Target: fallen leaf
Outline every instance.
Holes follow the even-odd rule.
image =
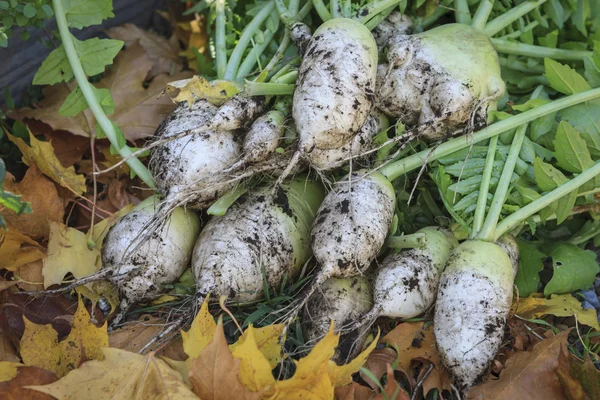
[[[34,240],[14,229],[10,229],[7,231],[0,229],[0,269],[6,269],[14,272],[21,266],[41,259],[45,256],[42,247]]]
[[[216,324],[213,317],[208,310],[208,306],[209,296],[207,296],[202,305],[201,308],[191,324],[190,329],[186,332],[181,330],[181,334],[183,341],[183,347],[185,352],[188,356],[190,361],[196,358],[213,339],[217,325]]]
[[[437,350],[432,325],[426,325],[422,322],[409,323],[405,322],[400,324],[383,338],[382,342],[397,350],[399,355],[397,363],[398,368],[405,371],[409,371],[412,360],[426,360],[432,363],[434,367],[430,374],[423,383],[423,387],[424,393],[428,393],[431,389],[436,388],[442,390],[451,390],[451,383],[447,370],[443,368],[439,354]]]
[[[15,281],[10,281],[0,280],[0,292],[4,290],[8,289],[14,286],[19,282]]]
[[[187,45],[186,49],[178,54],[187,59],[189,67],[197,71],[201,70],[197,59],[197,52],[201,54],[205,53],[207,51],[208,39],[206,32],[204,20],[204,16],[198,14],[193,20],[176,24],[176,27],[184,31],[189,33],[185,41]]]
[[[7,134],[8,138],[19,148],[23,155],[23,162],[30,166],[36,164],[42,173],[56,182],[65,187],[78,194],[85,193],[87,189],[85,182],[85,177],[76,173],[73,167],[64,168],[54,153],[54,150],[51,143],[38,141],[33,134],[29,131],[30,146],[26,144],[23,140],[8,133]]]
[[[21,361],[17,355],[16,351],[9,338],[5,335],[3,330],[0,329],[0,361],[17,362]]]
[[[354,382],[351,384],[343,387],[335,388],[335,400],[370,400],[375,393],[367,387]]]
[[[29,366],[21,366],[23,365],[17,367],[17,373],[15,377],[8,381],[0,382],[0,392],[2,400],[53,400],[54,398],[46,394],[40,393],[30,389],[25,388],[25,386],[34,385],[40,385],[49,384],[55,382],[57,379],[56,375],[49,371],[40,368]]]
[[[25,291],[37,291],[45,289],[43,284],[44,278],[42,273],[43,265],[43,261],[41,260],[34,261],[36,262],[26,264],[18,268],[18,270],[14,272],[14,276],[17,281],[18,287]]]
[[[284,328],[284,324],[273,324],[259,328],[252,328],[255,342],[259,350],[268,361],[272,370],[281,360],[281,352],[280,337]],[[231,351],[235,352],[237,347],[244,344],[245,340],[244,336],[241,336],[237,341],[230,346]],[[249,328],[244,331],[245,336]]]
[[[144,30],[133,24],[127,23],[126,24],[108,29],[107,34],[110,38],[124,41],[127,47],[138,41],[143,48],[150,59],[153,63],[153,67],[150,74],[150,78],[163,73],[169,74],[174,71],[178,71],[182,69],[182,59],[178,54],[180,50],[177,38],[173,35],[169,40],[155,33]]]
[[[567,345],[563,342],[559,357],[557,373],[564,390],[570,400],[592,400],[600,398],[600,372],[592,362],[592,358],[588,355],[583,363],[568,351]]]
[[[30,202],[33,213],[27,214],[3,213],[3,216],[9,225],[17,229],[21,232],[33,238],[40,238],[47,239],[49,232],[49,221],[62,221],[64,217],[65,202],[59,195],[53,182],[44,176],[34,163],[28,169],[22,181],[17,184],[13,176],[8,174],[4,183],[4,189],[9,191],[17,195],[21,195],[24,202]]]
[[[230,348],[231,353],[234,358],[240,360],[239,367],[239,379],[246,388],[253,392],[260,392],[272,386],[276,382],[271,372],[272,368],[269,362],[260,350],[256,342],[254,329],[251,324],[245,332],[242,343],[234,348]]]
[[[555,400],[564,400],[565,396],[557,375],[558,359],[562,344],[566,342],[569,331],[565,331],[550,339],[544,340],[534,346],[532,352],[519,352],[509,359],[505,368],[496,380],[490,379],[483,384],[472,388],[468,393],[468,399],[483,399],[487,400],[504,399]]]
[[[543,297],[532,295],[519,301],[516,314],[525,319],[539,318],[545,315],[554,315],[559,317],[576,316],[580,323],[592,327],[598,331],[600,327],[595,309],[583,309],[580,302],[576,298],[569,294],[563,294],[561,295],[552,295],[550,299]]]
[[[109,89],[113,97],[115,105],[115,114],[111,115],[111,119],[123,132],[127,140],[131,141],[152,136],[167,114],[173,110],[174,105],[168,97],[159,96],[167,84],[171,81],[190,77],[193,73],[187,72],[178,73],[171,75],[162,74],[155,77],[146,88],[144,84],[147,73],[153,68],[153,63],[141,45],[136,42],[120,53],[113,65],[98,84],[98,88],[105,88]]]
[[[12,379],[17,376],[17,367],[23,364],[13,362],[1,361],[0,364],[0,382],[3,382],[8,381]]]
[[[161,360],[154,357],[153,353],[144,356],[117,349],[105,348],[101,350],[105,358],[101,361],[95,360],[86,362],[58,381],[46,386],[30,386],[29,388],[45,393],[60,399],[70,400],[81,399],[110,400],[151,399],[199,400],[182,382],[177,372],[173,370]]]
[[[50,236],[48,244],[48,255],[44,260],[44,264],[43,271],[45,288],[57,284],[61,284],[66,274],[72,273],[75,278],[79,278],[88,276],[99,270],[101,266],[101,258],[98,246],[92,249],[88,249],[88,238],[84,233],[78,230],[57,222],[50,222]]]
[[[112,348],[116,348],[130,352],[137,353],[151,340],[164,329],[165,321],[159,318],[148,315],[144,315],[137,321],[125,324],[122,328],[109,332],[109,346]]]
[[[294,375],[289,379],[278,381],[274,385],[276,394],[274,398],[283,400],[318,399],[331,399],[334,395],[334,388],[327,372],[328,363],[335,353],[335,349],[339,341],[339,335],[334,334],[334,327],[332,323],[329,331],[313,348],[308,355],[296,362],[296,369]]]
[[[77,310],[73,318],[72,330],[64,341],[59,342],[57,332],[49,325],[36,325],[25,318],[25,330],[20,343],[20,351],[23,361],[26,365],[39,367],[53,372],[59,377],[66,375],[69,371],[75,369],[84,361],[92,359],[100,359],[104,357],[101,349],[108,346],[108,335],[106,322],[102,327],[98,328],[90,321],[90,317],[80,297]]]
[[[63,167],[67,168],[81,161],[85,153],[90,152],[90,139],[82,136],[75,135],[67,131],[60,131],[58,130],[44,133],[44,137],[53,145],[55,155]]]
[[[163,91],[167,94],[177,103],[183,102],[187,102],[190,107],[198,99],[205,99],[214,105],[222,105],[227,99],[240,92],[240,88],[233,83],[228,81],[217,81],[209,82],[206,78],[195,75],[192,78],[178,81],[170,82]]]
[[[379,380],[384,376],[387,371],[387,366],[394,364],[398,357],[397,352],[391,348],[383,348],[381,349],[375,349],[368,357],[364,367],[366,369]],[[361,378],[373,389],[377,389],[379,386],[378,382],[374,382],[365,374],[361,370],[360,374]]]
[[[230,399],[243,400],[258,400],[261,396],[261,392],[250,392],[242,383],[239,376],[240,366],[241,361],[234,358],[227,344],[223,330],[222,319],[220,317],[210,343],[202,349],[199,355],[191,360],[190,365],[189,377],[195,393],[203,400],[217,400],[221,399],[226,400]]]
[[[352,375],[360,370],[361,367],[365,364],[368,357],[378,344],[379,336],[379,331],[376,337],[367,348],[351,361],[349,363],[339,366],[332,360],[329,361],[327,369],[328,374],[334,387],[337,387],[349,385],[352,381]]]
[[[377,395],[373,400],[386,400],[390,399],[401,400],[409,400],[410,396],[406,392],[398,383],[394,377],[394,371],[388,363],[387,374],[387,379],[386,384],[384,388],[384,392]]]
[[[107,300],[111,307],[110,314],[112,314],[117,308],[120,303],[118,289],[114,284],[108,281],[103,280],[88,283],[77,287],[75,291],[82,296],[90,300],[94,306],[99,302],[102,297],[106,302]]]

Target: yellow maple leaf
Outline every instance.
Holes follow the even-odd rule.
[[[184,352],[189,356],[188,362],[197,357],[206,346],[212,341],[216,328],[215,320],[208,310],[208,306],[209,296],[207,296],[202,305],[200,310],[194,319],[190,328],[187,332],[181,331]]]
[[[296,370],[292,378],[281,381],[276,381],[274,386],[276,394],[274,398],[283,400],[306,399],[333,399],[334,388],[327,372],[328,362],[333,356],[339,341],[339,335],[334,333],[334,326],[332,322],[329,332],[316,344],[307,356],[299,360],[296,364]]]
[[[365,364],[368,357],[377,345],[379,339],[380,333],[379,331],[376,337],[366,349],[350,362],[344,365],[339,366],[333,361],[329,359],[327,370],[327,372],[334,387],[339,387],[347,385],[352,382],[352,375],[360,370],[361,367]]]
[[[164,399],[193,400],[199,400],[183,383],[178,373],[170,368],[162,360],[155,358],[154,352],[144,356],[122,350],[105,347],[102,351],[104,359],[100,361],[89,361],[56,382],[42,386],[30,386],[29,388],[45,393],[60,399],[93,399],[97,400]]]
[[[190,107],[194,103],[195,99],[205,99],[215,105],[220,105],[234,95],[240,92],[240,88],[233,82],[220,80],[209,82],[203,77],[196,76],[189,79],[182,80],[169,83],[165,88],[164,93],[169,94],[173,101],[178,102],[187,102]]]
[[[71,331],[65,340],[58,342],[58,335],[51,325],[38,325],[23,317],[25,325],[25,330],[20,342],[21,355],[25,365],[39,367],[50,371],[61,377],[65,375],[71,370],[75,369],[83,362],[89,359],[103,359],[104,356],[101,349],[108,346],[108,336],[106,322],[102,327],[98,328],[90,321],[90,317],[82,302],[81,298],[79,298],[77,311],[73,317],[73,325]]]
[[[100,250],[96,247],[92,249],[88,248],[88,240],[86,234],[76,229],[68,227],[60,222],[56,222],[50,221],[50,232],[48,246],[48,255],[44,262],[43,272],[45,288],[55,284],[61,284],[65,275],[70,272],[76,278],[88,276],[99,270],[101,266],[101,261]]]
[[[0,229],[0,269],[6,269],[13,272],[18,270],[22,266],[37,261],[45,256],[41,247],[37,242],[25,235],[12,228],[6,231]]]
[[[23,364],[13,362],[5,361],[0,361],[0,382],[8,381],[12,379],[17,376],[18,372],[17,368]]]
[[[245,387],[254,392],[262,391],[272,386],[275,382],[272,372],[272,367],[267,359],[257,346],[255,335],[255,330],[251,325],[246,329],[242,343],[230,347],[233,357],[240,360],[239,371],[239,379]]]
[[[583,309],[580,302],[576,298],[569,294],[562,294],[560,295],[552,295],[550,299],[543,297],[538,297],[534,295],[519,300],[518,307],[516,314],[524,318],[537,318],[550,314],[560,317],[575,316],[580,323],[592,327],[598,331],[600,327],[595,309]]]
[[[51,143],[38,141],[33,134],[29,132],[30,147],[21,139],[12,135],[7,132],[8,138],[19,148],[23,155],[23,162],[28,165],[36,164],[43,174],[44,174],[62,186],[67,188],[77,194],[85,193],[87,189],[85,182],[85,177],[76,173],[74,167],[64,168],[56,156],[53,147]]]
[[[284,324],[274,324],[259,328],[252,328],[255,342],[257,347],[269,363],[272,370],[281,360],[281,342],[280,337],[284,328]],[[243,336],[242,336],[234,343],[230,347],[231,351],[235,352],[237,347],[243,345],[249,328],[246,329]]]

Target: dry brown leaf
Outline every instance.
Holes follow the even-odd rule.
[[[19,267],[28,263],[34,262],[43,258],[44,254],[42,247],[35,241],[27,236],[10,227],[7,231],[0,229],[0,269],[6,269],[10,271],[16,271]]]
[[[387,371],[387,366],[393,364],[398,356],[396,351],[391,348],[384,348],[380,349],[375,349],[369,356],[364,366],[364,368],[370,371],[376,378],[381,379]],[[375,391],[379,386],[377,382],[373,382],[368,376],[361,371],[360,374],[361,378]]]
[[[25,388],[25,386],[36,385],[43,385],[55,382],[57,379],[56,375],[49,371],[40,368],[29,366],[19,366],[17,369],[17,376],[8,381],[0,382],[0,398],[3,400],[54,400],[52,396],[29,389]]]
[[[565,331],[548,340],[544,340],[534,346],[532,352],[519,352],[509,359],[505,368],[497,380],[490,379],[483,384],[472,388],[467,395],[469,400],[483,399],[488,400],[501,399],[556,400],[566,400],[565,396],[557,374],[558,360],[562,344],[565,343],[569,332]]]
[[[169,81],[188,78],[192,76],[192,72],[184,72],[171,75],[162,74],[154,78],[146,89],[144,85],[144,81],[148,72],[152,69],[153,63],[140,44],[136,42],[120,53],[115,60],[113,65],[108,71],[103,79],[98,83],[97,87],[108,88],[111,92],[115,106],[115,114],[111,115],[111,119],[123,132],[128,140],[133,141],[153,135],[160,123],[164,120],[165,116],[173,110],[174,105],[168,96],[159,96]]]
[[[14,286],[19,282],[15,281],[8,281],[1,279],[0,280],[0,292],[4,290],[8,289]]]
[[[386,400],[390,399],[401,400],[410,400],[410,396],[406,392],[398,383],[394,377],[394,371],[390,365],[388,365],[387,372],[387,380],[384,389],[385,396],[383,393],[378,394],[373,400]]]
[[[335,389],[335,400],[370,400],[375,393],[367,387],[359,384],[357,382],[353,382],[352,384],[342,387]]]
[[[569,400],[594,400],[600,398],[600,372],[595,366],[590,356],[586,357],[585,361],[582,362],[570,353],[565,343],[563,343],[559,357],[558,367],[557,371],[560,381]]]
[[[85,153],[90,152],[90,142],[89,138],[75,135],[67,131],[52,131],[44,134],[44,136],[53,146],[56,157],[65,168],[67,168],[81,161]]]
[[[21,232],[33,238],[38,238],[47,239],[49,234],[49,221],[62,221],[64,217],[65,201],[59,197],[55,184],[49,179],[43,175],[34,163],[27,171],[22,181],[17,184],[12,174],[7,174],[4,184],[4,189],[16,194],[22,196],[22,200],[31,203],[32,213],[18,215],[14,213],[2,213],[8,224],[16,228]]]
[[[44,289],[44,284],[43,286],[44,279],[42,271],[43,269],[43,261],[41,260],[34,261],[36,262],[26,264],[20,267],[14,274],[17,281],[18,287],[25,291],[38,291]]]
[[[217,325],[212,341],[203,349],[197,357],[191,360],[189,374],[194,392],[203,400],[227,400],[231,399],[242,400],[258,400],[261,396],[261,392],[251,392],[240,382],[239,373],[240,360],[234,358],[229,348],[223,331],[222,318],[220,318]]]
[[[137,353],[151,340],[163,330],[165,325],[165,320],[148,315],[144,315],[137,321],[124,325],[121,329],[114,330],[109,333],[109,346],[112,348],[116,348],[132,352]]]
[[[13,362],[20,362],[20,358],[18,357],[15,349],[10,340],[4,333],[4,331],[0,328],[0,361]]]
[[[425,323],[419,322],[409,323],[405,322],[400,324],[383,338],[382,342],[397,350],[399,355],[397,366],[404,371],[409,371],[412,360],[425,360],[431,362],[435,367],[423,383],[424,394],[435,387],[441,390],[451,390],[451,383],[447,371],[442,365],[439,354],[437,350],[432,325],[425,326]]]
[[[154,64],[149,77],[153,77],[163,73],[169,74],[182,69],[182,59],[178,54],[180,50],[177,38],[173,35],[169,40],[155,33],[144,30],[133,24],[128,23],[121,26],[110,28],[107,32],[108,36],[114,39],[123,40],[128,47],[139,40],[139,44],[143,47],[150,59]]]
[[[158,399],[198,400],[183,383],[178,373],[167,366],[162,360],[155,358],[153,353],[144,356],[117,349],[105,348],[101,350],[105,357],[103,361],[89,361],[56,382],[45,386],[35,386],[34,389],[51,395],[59,399],[68,400],[84,399],[105,400]]]

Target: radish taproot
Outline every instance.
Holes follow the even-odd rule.
[[[249,192],[235,204],[230,207],[224,216],[214,218],[208,222],[199,237],[193,251],[192,266],[196,282],[196,288],[200,297],[204,298],[210,293],[217,298],[223,294],[233,301],[244,302],[259,299],[264,293],[264,282],[270,288],[279,287],[284,277],[293,278],[298,274],[300,267],[311,257],[310,240],[310,229],[317,210],[324,196],[323,188],[318,184],[304,179],[298,178],[281,186],[275,193],[269,188],[257,189]]]
[[[429,124],[421,134],[425,138],[431,140],[443,139],[452,131],[461,126],[467,125],[473,117],[476,125],[487,122],[488,111],[495,110],[498,101],[504,93],[505,85],[500,75],[500,66],[497,54],[489,38],[482,32],[469,26],[460,24],[448,24],[414,35],[395,35],[388,40],[387,64],[379,66],[377,88],[377,105],[381,110],[405,124],[423,126]]]
[[[315,149],[328,150],[339,148],[350,142],[364,125],[373,107],[373,102],[377,70],[377,46],[371,32],[362,23],[342,17],[326,21],[315,31],[308,44],[299,70],[293,97],[292,114],[298,133],[298,148],[287,167],[280,176],[279,184],[303,157],[311,164],[311,154]]]
[[[452,253],[440,280],[434,318],[434,334],[444,364],[449,370],[458,389],[463,393],[475,384],[485,374],[496,355],[503,339],[505,328],[513,297],[513,268],[510,258],[502,248],[494,243],[478,240],[467,240],[459,245]]]
[[[226,183],[225,175],[221,172],[233,165],[242,155],[242,146],[239,134],[232,130],[220,131],[209,130],[164,143],[151,151],[149,166],[155,179],[159,192],[171,203],[178,204],[186,199],[188,207],[203,208],[209,205],[224,193],[233,187],[235,183]],[[156,134],[159,138],[167,138],[178,132],[192,130],[210,123],[217,113],[218,109],[205,100],[199,100],[192,105],[191,109],[184,103],[180,104],[164,122],[159,127]],[[189,191],[194,191],[194,196],[189,195]]]
[[[158,199],[153,196],[138,204],[135,208],[116,223],[109,231],[103,243],[102,250],[102,261],[104,269],[112,269],[109,280],[118,286],[122,299],[119,313],[113,322],[118,323],[131,305],[144,301],[151,300],[161,295],[168,284],[175,282],[189,265],[193,247],[200,230],[200,220],[194,212],[178,208],[174,209],[165,224],[133,251],[130,251],[130,247],[146,224],[153,218]]]
[[[381,131],[389,127],[389,122],[386,116],[379,111],[375,110],[368,118],[363,126],[355,137],[349,142],[339,148],[326,150],[314,149],[310,156],[311,164],[313,168],[323,171],[329,171],[341,167],[346,164],[351,160],[358,162],[365,158],[363,154],[370,150],[373,144],[374,137]]]
[[[329,331],[332,321],[337,332],[345,326],[359,319],[373,307],[373,295],[371,283],[364,275],[348,278],[331,278],[324,282],[319,291],[315,292],[308,301],[302,313],[303,331],[306,343],[315,344]],[[361,348],[369,329],[361,329],[341,336],[334,358],[336,362],[344,361],[350,356],[354,348]]]
[[[386,46],[388,42],[393,36],[400,35],[410,34],[413,28],[413,21],[405,14],[403,14],[398,11],[394,11],[387,16],[385,20],[384,20],[375,27],[372,32],[377,44],[380,48]]]

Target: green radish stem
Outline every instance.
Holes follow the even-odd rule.
[[[522,3],[497,17],[491,21],[488,22],[483,30],[484,33],[491,37],[499,32],[531,11],[537,8],[548,0],[539,0],[537,1],[527,1]]]
[[[441,144],[433,150],[425,150],[390,164],[386,165],[380,169],[380,172],[392,181],[409,172],[421,167],[424,161],[431,162],[482,141],[498,135],[511,129],[517,128],[522,125],[531,121],[574,105],[600,97],[600,88],[596,88],[555,100],[550,103],[543,105],[491,125],[475,133],[470,137],[458,137]]]
[[[501,53],[540,58],[550,58],[558,60],[566,60],[581,61],[587,56],[592,56],[592,51],[570,50],[553,48],[510,42],[505,40],[492,38],[491,40],[497,52]]]
[[[226,27],[225,4],[225,0],[216,0],[216,24],[215,28],[216,32],[215,37],[216,66],[218,79],[222,79],[224,78],[227,65],[226,36],[225,25]]]
[[[474,235],[480,230],[483,224],[487,203],[487,199],[489,191],[491,179],[493,171],[497,145],[498,140],[498,136],[494,136],[490,141],[482,175],[482,179],[480,187],[475,211],[472,231]]]
[[[236,200],[246,193],[249,189],[250,185],[246,183],[242,183],[221,197],[207,209],[207,215],[222,216],[226,213],[230,206],[234,204]]]
[[[359,9],[356,13],[355,19],[362,23],[366,25],[368,21],[369,21],[377,15],[383,12],[389,8],[397,5],[401,0],[375,0],[370,2]]]
[[[339,2],[339,0],[330,0],[330,4],[329,2],[330,8],[330,14],[331,14],[333,18],[341,18],[342,16],[340,7]]]
[[[262,43],[254,47],[246,57],[240,66],[237,72],[236,78],[239,79],[244,77],[251,73],[254,67],[259,60],[260,56],[271,42],[273,38],[279,27],[280,18],[276,18],[277,23],[273,29],[274,30],[268,29],[267,30],[264,35],[264,39]],[[279,14],[273,13],[279,17]]]
[[[322,0],[312,0],[313,5],[319,16],[323,22],[325,22],[331,19],[332,17],[329,11],[325,5],[324,4]]]
[[[269,16],[275,7],[274,1],[271,0],[264,6],[244,29],[241,34],[237,44],[234,49],[227,64],[226,70],[224,75],[224,79],[229,81],[234,80],[237,75],[237,71],[245,51],[254,35],[261,25]]]
[[[472,21],[472,18],[470,13],[468,1],[466,0],[454,0],[454,8],[455,18],[456,22],[461,24],[470,25]]]
[[[437,20],[452,10],[451,5],[453,0],[444,0],[434,11],[431,15],[423,20],[420,25],[421,30],[425,30],[437,22]]]
[[[154,180],[148,169],[142,164],[140,160],[134,157],[130,157],[133,153],[131,149],[126,145],[121,146],[119,143],[118,134],[114,125],[108,118],[95,96],[91,85],[88,81],[74,46],[72,36],[69,31],[62,0],[53,0],[53,5],[57,24],[66,55],[80,89],[98,124],[102,129],[112,145],[123,159],[128,158],[126,162],[133,172],[150,188],[154,188],[155,184]]]
[[[413,234],[397,236],[391,237],[387,240],[386,245],[391,248],[398,249],[402,249],[419,248],[423,246],[426,235],[423,233],[413,233]]]
[[[473,231],[477,233],[477,237],[484,240],[492,241],[494,237],[493,233],[496,229],[500,216],[503,205],[507,196],[512,175],[517,162],[518,158],[525,136],[528,126],[527,122],[517,129],[512,143],[500,178],[489,209],[484,225],[479,229]],[[531,94],[531,99],[537,98],[544,86],[540,86]]]
[[[368,29],[372,31],[396,9],[396,7],[392,6],[382,12],[374,17],[365,24],[365,25]]]
[[[351,14],[352,6],[352,1],[350,0],[342,0],[342,16],[345,18],[350,18]]]
[[[502,67],[508,68],[516,71],[528,73],[535,73],[541,75],[545,73],[544,67],[541,65],[534,66],[530,66],[523,62],[514,59],[510,59],[499,57],[499,62]]]
[[[262,82],[246,81],[245,85],[244,94],[249,97],[256,96],[266,96],[287,95],[291,95],[294,93],[295,85],[292,83],[266,83]]]
[[[536,21],[533,21],[527,25],[521,30],[510,33],[505,35],[498,38],[503,40],[508,39],[516,39],[520,37],[523,34],[532,30],[538,26],[540,22]]]
[[[474,28],[483,31],[485,28],[486,24],[493,9],[494,0],[482,0],[479,5],[473,17],[471,24]]]

